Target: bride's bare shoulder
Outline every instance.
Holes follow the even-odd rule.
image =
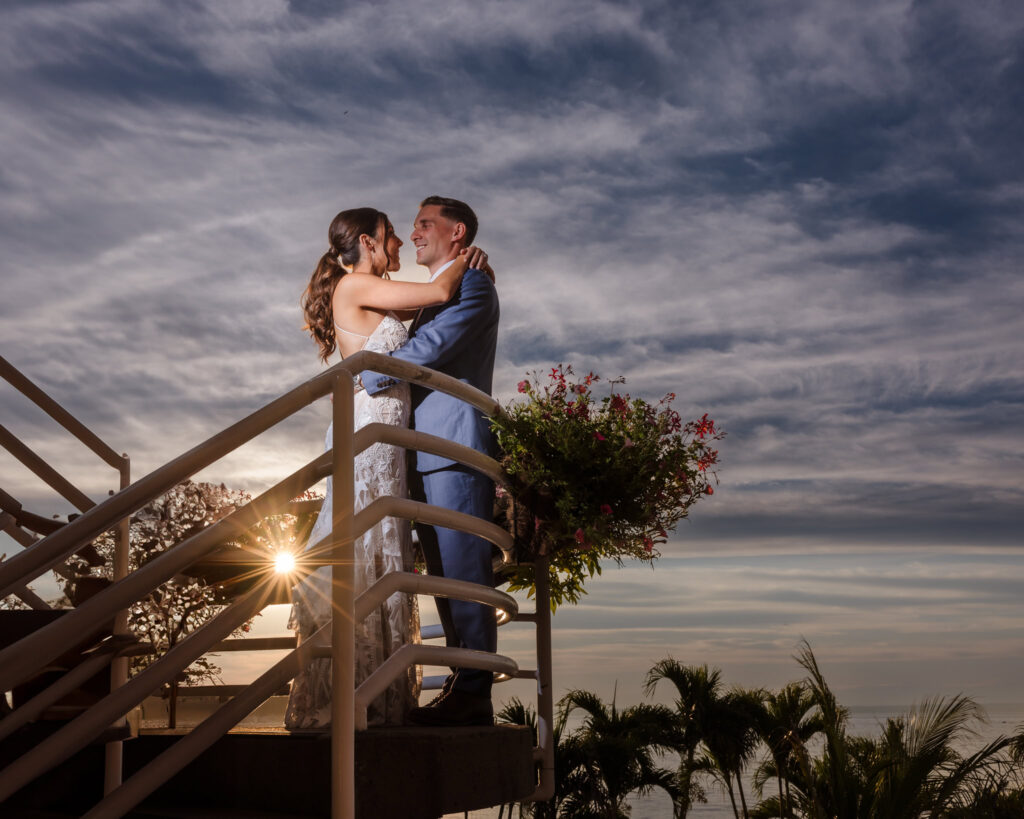
[[[335,292],[346,292],[358,288],[364,287],[368,284],[372,284],[376,277],[369,273],[353,272],[347,273],[339,279],[335,287]]]

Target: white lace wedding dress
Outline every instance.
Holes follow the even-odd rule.
[[[356,662],[355,677],[357,686],[403,644],[419,640],[419,617],[414,595],[395,593],[356,628]],[[412,571],[413,561],[409,521],[387,517],[355,541],[355,592],[357,596],[388,571]],[[407,497],[406,456],[402,448],[376,443],[355,457],[355,509],[356,513],[380,496]],[[322,727],[330,725],[331,660],[318,658],[293,680],[285,720],[289,729]],[[322,567],[295,586],[289,628],[298,629],[300,643],[331,619],[329,567]],[[374,422],[407,427],[410,410],[409,384],[403,382],[371,397],[363,390],[355,395],[355,429]],[[400,724],[408,711],[417,705],[421,680],[419,669],[413,667],[395,681],[368,709],[369,724]],[[405,327],[395,316],[388,314],[364,344],[363,349],[383,353],[391,352],[408,339]],[[327,495],[306,546],[307,551],[331,533],[332,481],[328,479]],[[332,447],[332,429],[327,429],[326,448]]]

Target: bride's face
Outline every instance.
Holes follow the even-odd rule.
[[[394,272],[400,270],[400,264],[399,251],[404,242],[397,236],[389,220],[384,227],[384,235],[380,241],[386,257],[386,265],[385,270],[389,272]]]

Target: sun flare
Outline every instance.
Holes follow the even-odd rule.
[[[296,563],[294,554],[286,551],[280,551],[275,555],[274,562],[275,571],[280,574],[286,574],[292,572],[295,568]]]

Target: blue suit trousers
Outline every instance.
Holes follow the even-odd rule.
[[[426,503],[475,516],[490,522],[493,515],[494,484],[491,480],[474,470],[458,465],[421,474]],[[445,576],[493,587],[492,548],[490,542],[476,536],[443,527],[429,527],[434,532]],[[494,611],[491,607],[459,600],[438,598],[439,611],[447,604],[460,647],[490,652],[496,652],[497,638]],[[490,694],[492,672],[473,669],[457,669],[454,688],[472,693]],[[428,534],[424,541],[432,539]]]

